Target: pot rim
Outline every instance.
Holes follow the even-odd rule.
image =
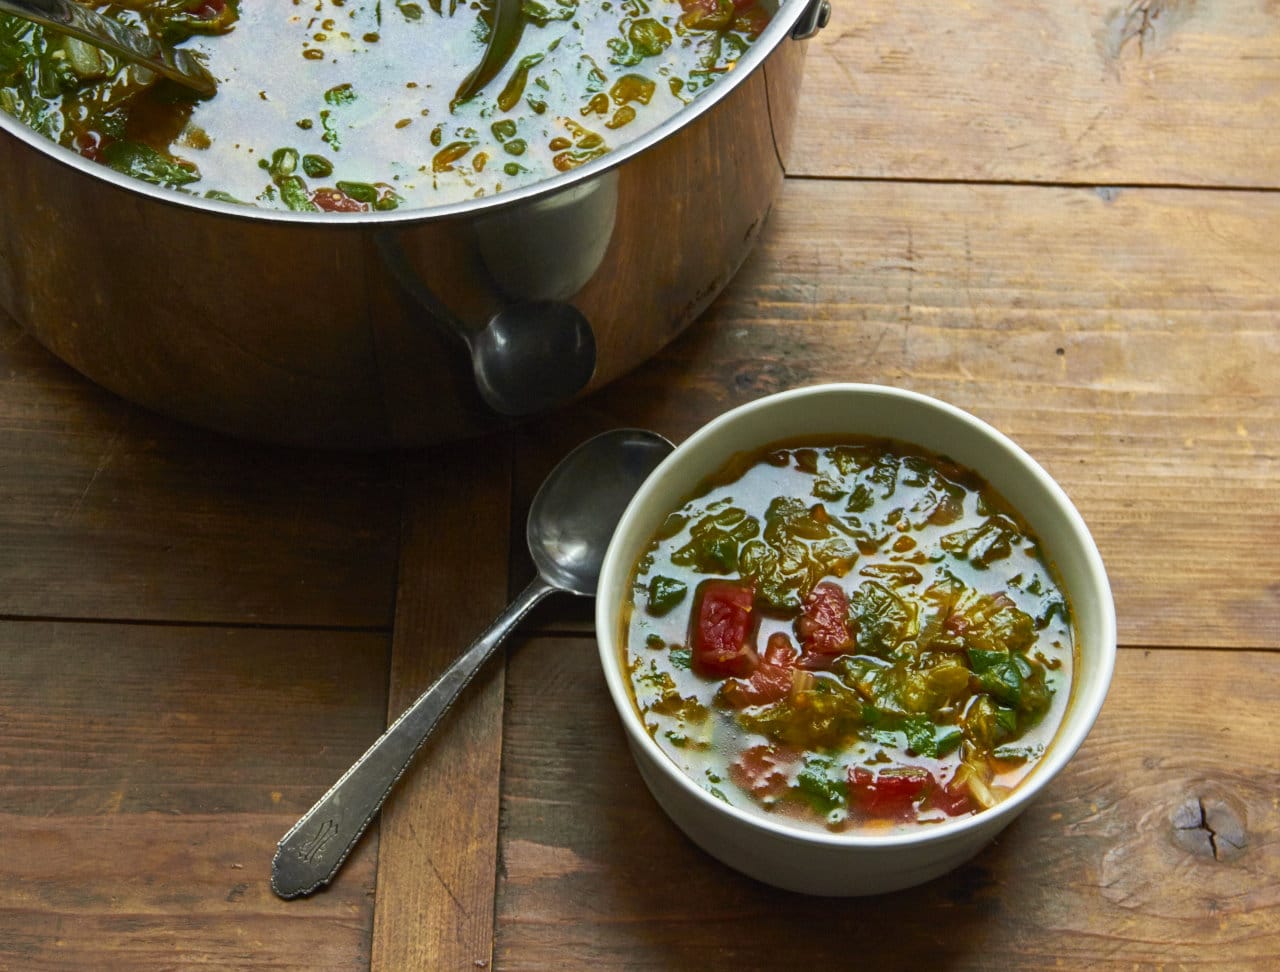
[[[250,204],[229,203],[155,185],[118,172],[105,165],[91,161],[27,127],[5,112],[0,110],[0,130],[53,160],[116,187],[168,205],[253,221],[282,224],[331,225],[354,228],[434,221],[494,212],[522,203],[547,197],[594,178],[623,164],[689,125],[725,99],[787,39],[813,0],[778,0],[778,10],[769,25],[729,75],[647,133],[578,168],[515,189],[480,198],[441,205],[380,212],[350,213],[308,213],[263,209]]]

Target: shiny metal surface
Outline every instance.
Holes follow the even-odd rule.
[[[674,449],[661,435],[642,429],[620,429],[598,435],[577,447],[556,466],[532,500],[527,527],[528,543],[538,574],[496,620],[386,731],[281,839],[273,860],[271,884],[277,896],[291,898],[312,893],[333,878],[414,757],[456,699],[519,621],[546,596],[556,591],[594,597],[606,550],[618,521],[644,480]]]
[[[796,40],[804,40],[814,36],[829,23],[832,10],[829,0],[810,0],[809,5],[795,24],[791,32],[791,37]]]
[[[141,31],[130,28],[98,13],[94,9],[66,0],[0,0],[0,13],[10,14],[56,30],[115,54],[128,61],[140,64],[203,95],[212,96],[217,90],[216,81],[199,60],[186,50],[166,48]]]
[[[589,322],[570,302],[531,301],[510,304],[496,312],[471,345],[476,387],[484,401],[499,414],[516,417],[538,414],[567,403],[588,385],[595,371],[596,343]]]
[[[298,445],[349,448],[414,446],[481,433],[511,422],[478,388],[470,343],[512,305],[569,304],[590,328],[596,359],[584,392],[600,387],[654,354],[696,318],[728,282],[750,250],[782,183],[806,47],[789,33],[808,5],[789,1],[736,70],[664,126],[577,171],[508,194],[427,210],[361,214],[293,214],[257,210],[163,190],[119,175],[42,139],[0,112],[0,305],[44,345],[98,383],[135,402],[189,422],[244,437]],[[522,314],[510,327],[541,327]]]

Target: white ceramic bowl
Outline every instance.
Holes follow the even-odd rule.
[[[801,388],[767,397],[721,415],[690,437],[650,475],[623,515],[607,552],[597,595],[596,626],[603,670],[639,771],[659,804],[692,840],[721,861],[757,879],[785,889],[821,895],[866,895],[906,888],[942,875],[976,854],[1050,784],[1079,748],[1102,706],[1112,676],[1116,645],[1114,606],[1104,566],[1086,526],[1065,493],[1029,455],[990,425],[946,403],[912,392],[876,385],[839,384]],[[947,456],[980,474],[1024,516],[1061,581],[1073,612],[1079,654],[1075,682],[1063,724],[1041,762],[1006,800],[978,814],[905,832],[877,835],[810,831],[728,805],[698,786],[661,751],[646,731],[629,692],[622,659],[621,610],[638,556],[670,511],[682,506],[704,478],[721,468],[735,454],[794,437],[866,435],[902,440]]]

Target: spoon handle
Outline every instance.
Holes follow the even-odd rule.
[[[283,899],[309,894],[331,881],[403,772],[454,701],[520,620],[554,588],[538,575],[470,646],[436,681],[403,712],[318,802],[281,839],[272,865],[272,889]]]

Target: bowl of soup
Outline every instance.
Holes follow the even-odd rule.
[[[596,620],[602,667],[639,772],[663,810],[704,850],[745,874],[782,888],[819,895],[866,895],[909,887],[942,875],[975,855],[1059,775],[1084,740],[1105,699],[1115,662],[1115,616],[1106,572],[1087,527],[1063,490],[1028,454],[990,424],[939,400],[891,387],[840,383],[772,395],[726,413],[692,435],[647,480],[619,522],[599,584]]]
[[[317,0],[304,4],[260,4],[245,0],[132,0],[100,7],[108,15],[204,58],[219,90],[204,99],[73,39],[0,15],[0,308],[71,365],[128,399],[196,424],[262,440],[329,447],[413,446],[488,431],[525,416],[496,413],[478,381],[474,350],[490,333],[522,334],[521,345],[547,357],[541,374],[556,373],[568,353],[581,380],[565,397],[596,389],[653,354],[696,318],[729,281],[757,238],[782,184],[799,94],[806,37],[825,19],[826,0],[655,0],[648,3],[524,2],[510,20],[511,2]],[[567,318],[581,322],[572,348],[558,347],[555,326]]]

